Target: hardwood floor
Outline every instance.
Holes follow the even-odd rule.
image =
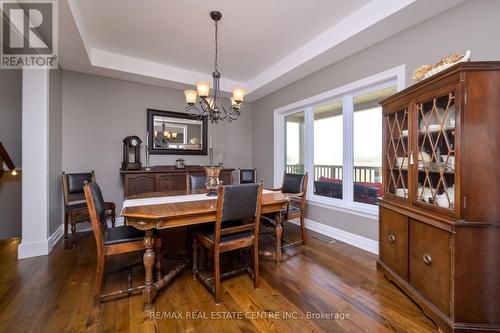
[[[216,306],[212,296],[187,270],[159,295],[155,304],[155,313],[142,312],[142,296],[135,296],[101,304],[100,308],[95,308],[92,299],[96,256],[94,239],[91,233],[79,234],[76,249],[66,248],[62,239],[50,255],[17,261],[17,247],[19,240],[0,241],[0,332],[269,332],[437,332],[434,324],[424,316],[421,310],[396,287],[376,271],[376,256],[338,241],[332,244],[316,239],[313,233],[308,231],[308,246],[285,250],[283,263],[277,268],[273,262],[261,260],[261,287],[256,291],[248,274],[223,281],[222,305]],[[127,285],[127,270],[107,275],[106,291]],[[140,262],[140,253],[114,258],[109,262],[108,271],[115,271],[135,260]],[[165,236],[168,252],[184,237],[181,229]],[[299,236],[299,227],[285,223],[285,238],[294,239]],[[134,282],[141,283],[142,268],[138,266],[133,270]],[[270,239],[263,239],[264,246],[270,246]],[[308,312],[319,317],[307,319]],[[336,314],[342,318],[327,318]]]

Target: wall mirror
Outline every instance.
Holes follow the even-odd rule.
[[[149,138],[150,154],[181,155],[207,155],[207,120],[205,116],[202,120],[195,119],[184,113],[147,109],[147,119]]]

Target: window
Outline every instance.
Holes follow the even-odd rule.
[[[385,88],[355,96],[353,99],[353,182],[353,201],[368,204],[377,204],[378,199],[382,194],[382,110],[379,101],[397,92],[395,86]]]
[[[330,197],[340,199],[343,197],[342,183],[343,175],[343,112],[342,101],[336,101],[334,102],[325,104],[314,108],[314,186],[313,190],[315,195]]]
[[[291,173],[309,173],[308,202],[331,206],[376,215],[378,199],[382,193],[382,112],[379,102],[404,87],[404,65],[390,70],[279,109],[275,110],[275,156],[284,156],[283,163],[275,164],[275,183],[279,186],[284,171]]]
[[[285,117],[286,124],[285,129],[286,142],[285,143],[285,153],[286,173],[304,173],[305,150],[304,143],[304,130],[305,116],[304,112],[298,112]]]

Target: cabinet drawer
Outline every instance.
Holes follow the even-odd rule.
[[[408,230],[406,216],[403,215],[386,208],[380,207],[380,215],[379,213],[380,222],[379,226],[380,230],[379,237],[379,252],[380,260],[390,268],[403,279],[408,280],[408,264],[407,260],[408,248]]]
[[[450,316],[451,286],[451,233],[416,220],[410,219],[409,246],[409,283],[418,290],[432,303],[446,315]]]
[[[185,190],[186,188],[186,174],[162,174],[158,175],[158,182],[157,191],[178,191]]]

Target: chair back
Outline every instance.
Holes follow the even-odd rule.
[[[306,199],[308,179],[308,174],[307,172],[304,174],[291,174],[285,173],[283,179],[282,192],[285,193],[295,194],[290,197],[290,204],[293,206],[299,207],[303,213],[306,207]]]
[[[206,175],[198,174],[191,174],[189,175],[188,176],[188,189],[192,191],[206,188]]]
[[[63,192],[64,202],[66,206],[72,202],[76,201],[85,200],[84,190],[84,186],[85,182],[95,182],[95,175],[94,171],[87,173],[76,173],[66,174],[64,171],[62,175]]]
[[[239,169],[239,183],[241,184],[256,183],[256,169]]]
[[[107,229],[107,225],[104,214],[105,210],[104,201],[101,190],[99,186],[96,182],[90,182],[85,184],[83,188],[91,220],[93,232],[95,237],[97,247],[99,255],[104,249],[104,234]]]
[[[244,231],[251,231],[254,237],[258,237],[261,208],[263,184],[241,184],[239,185],[233,185],[221,186],[219,189],[217,203],[217,214],[215,226],[214,239],[215,243],[219,244],[221,235],[225,235],[232,234]],[[241,221],[245,224],[232,227],[223,228],[224,224],[235,221]]]
[[[283,177],[282,190],[283,193],[297,194],[298,193],[305,192],[304,189],[307,185],[307,173],[305,174],[299,174],[285,173]]]

